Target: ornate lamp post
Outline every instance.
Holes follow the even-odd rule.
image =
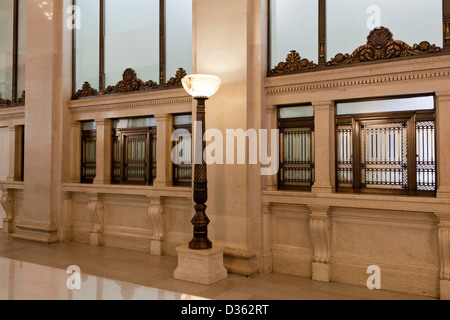
[[[207,250],[212,248],[212,243],[208,238],[208,226],[210,221],[206,214],[206,204],[208,196],[207,191],[207,167],[203,155],[206,147],[206,143],[203,138],[205,131],[205,111],[206,101],[220,89],[221,81],[218,77],[209,75],[189,75],[182,79],[182,83],[185,90],[197,100],[197,113],[194,152],[194,193],[195,209],[196,213],[192,221],[194,228],[194,238],[189,244],[189,248],[195,250]],[[200,132],[196,131],[201,129],[201,137]],[[202,125],[200,129],[198,125]]]

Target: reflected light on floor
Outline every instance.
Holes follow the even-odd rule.
[[[206,299],[194,296],[147,287],[132,284],[83,274],[81,272],[80,281],[81,289],[68,290],[67,284],[68,280],[72,275],[63,270],[38,265],[9,259],[0,258],[0,300],[206,300]]]

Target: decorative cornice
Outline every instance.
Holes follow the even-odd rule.
[[[346,79],[342,80],[334,80],[304,84],[288,85],[287,86],[271,87],[267,88],[267,94],[275,94],[291,92],[307,91],[321,89],[329,89],[371,84],[396,82],[421,79],[425,79],[445,77],[450,77],[450,69],[446,70],[427,72],[412,72],[393,75],[369,76],[360,78],[353,80]]]
[[[179,68],[176,73],[175,77],[170,78],[165,87],[178,87],[182,86],[182,84],[181,80],[185,77],[187,76],[187,75],[186,71],[182,68]]]
[[[11,100],[3,99],[1,97],[1,92],[0,95],[0,108],[5,107],[10,107],[23,106],[25,103],[25,91],[23,91],[20,97],[16,99]]]
[[[181,82],[182,78],[186,76],[186,71],[182,68],[178,69],[175,76],[169,79],[169,81],[164,85],[159,85],[154,81],[150,80],[145,82],[138,78],[135,69],[129,68],[124,71],[122,78],[124,78],[114,86],[108,86],[104,91],[97,91],[96,89],[92,88],[90,82],[84,82],[83,87],[72,96],[72,100],[76,100],[80,98],[93,97],[101,95],[107,95],[124,93],[148,91],[160,88],[169,88],[180,87],[182,86]]]
[[[402,41],[394,40],[392,32],[388,28],[380,27],[371,31],[367,39],[366,45],[361,46],[354,51],[351,55],[339,53],[332,60],[327,63],[327,66],[343,65],[348,64],[352,64],[364,62],[382,60],[403,57],[423,55],[442,52],[442,48],[433,45],[426,41],[411,46]]]
[[[286,74],[293,73],[306,70],[314,69],[318,67],[318,65],[307,59],[302,59],[299,53],[293,50],[287,55],[286,62],[280,62],[274,69],[270,70],[269,75],[273,75]]]

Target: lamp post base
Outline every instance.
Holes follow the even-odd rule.
[[[207,206],[203,204],[196,204],[195,207],[196,213],[193,219],[192,218],[192,223],[194,227],[194,236],[193,240],[189,244],[189,249],[196,250],[207,250],[212,248],[212,242],[208,238],[208,225],[210,221],[206,214],[206,210]]]
[[[189,249],[187,245],[177,248],[178,258],[178,267],[174,273],[174,279],[179,280],[206,285],[212,285],[227,278],[228,274],[227,270],[223,267],[223,258],[224,248],[216,248],[205,250],[195,250]]]

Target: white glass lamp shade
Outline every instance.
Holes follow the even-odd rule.
[[[195,98],[208,98],[214,95],[218,91],[220,87],[222,82],[220,78],[210,75],[188,75],[182,79],[182,83],[185,90],[191,95]]]

